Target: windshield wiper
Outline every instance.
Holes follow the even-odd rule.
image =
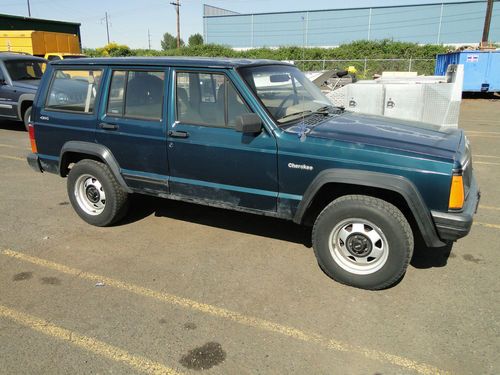
[[[296,116],[308,114],[312,114],[313,112],[310,110],[303,110],[305,111],[300,111],[289,114],[286,115],[280,118],[279,117],[279,121],[284,120],[282,119],[288,118],[294,116]]]
[[[322,107],[321,107],[314,111],[314,113],[322,114],[326,115],[335,113],[342,112],[342,109],[334,106],[332,105],[327,105]],[[331,111],[331,109],[335,109],[335,111]]]

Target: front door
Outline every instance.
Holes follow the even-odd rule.
[[[12,83],[7,79],[7,75],[0,61],[0,116],[10,118],[17,119],[17,99],[15,90],[12,86]]]
[[[270,211],[276,211],[278,190],[277,165],[277,148],[274,136],[264,128],[257,134],[244,134],[234,129],[238,116],[252,112],[228,76],[232,73],[219,70],[188,70],[178,69],[173,72],[170,86],[171,94],[169,115],[168,154],[170,170],[170,193],[185,198],[219,204],[236,208]]]
[[[130,187],[154,193],[166,193],[168,189],[168,167],[166,147],[166,107],[165,94],[167,86],[168,69],[163,68],[132,69],[116,67],[109,71],[107,82],[96,133],[97,142],[109,148],[119,164],[123,176]]]

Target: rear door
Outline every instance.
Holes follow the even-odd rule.
[[[176,69],[172,73],[170,102],[168,148],[170,172],[170,193],[190,199],[213,202],[232,207],[274,212],[277,206],[278,185],[277,176],[277,148],[274,136],[264,128],[257,134],[244,134],[235,130],[237,116],[253,112],[229,75],[236,73],[229,71],[202,69],[191,70],[183,69]]]
[[[39,143],[38,152],[48,159],[58,160],[62,146],[69,141],[95,142],[95,126],[98,114],[98,100],[102,86],[102,80],[104,73],[104,68],[96,66],[88,67],[72,67],[59,66],[55,68],[50,67],[46,74],[51,74],[48,86],[41,87],[40,99],[44,98],[44,103],[37,103],[40,107],[34,118],[37,137],[51,141]]]
[[[165,120],[167,115],[166,98],[166,92],[168,76],[168,68],[162,67],[132,68],[124,66],[110,68],[108,72],[105,87],[96,134],[97,142],[109,148],[119,165],[123,176],[129,186],[133,188],[154,192],[168,192],[168,167],[166,147],[166,129]]]

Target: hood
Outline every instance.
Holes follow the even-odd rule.
[[[13,86],[24,89],[30,89],[36,91],[39,85],[41,80],[39,79],[35,79],[33,80],[27,80],[17,81],[13,81]]]
[[[430,124],[370,115],[365,115],[352,112],[344,112],[341,114],[332,116],[324,121],[305,130],[305,136],[357,143],[394,149],[450,159],[454,158],[462,138],[462,130],[452,129]],[[299,124],[288,128],[287,132],[299,133],[304,131],[304,125]]]

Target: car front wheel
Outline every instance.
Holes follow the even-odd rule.
[[[342,283],[364,289],[376,290],[386,288],[395,284],[405,273],[413,252],[413,235],[410,225],[400,210],[393,205],[383,200],[369,196],[357,195],[349,195],[338,198],[328,205],[320,214],[316,220],[313,230],[313,246],[319,265],[330,277]]]

